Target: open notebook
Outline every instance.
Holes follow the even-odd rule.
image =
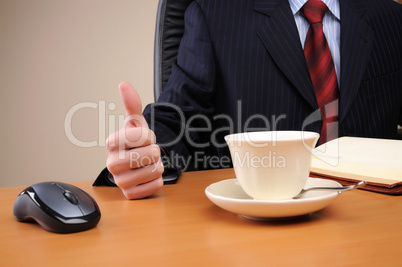
[[[369,182],[362,188],[367,190],[390,194],[398,195],[402,194],[402,141],[396,140],[348,137],[338,138],[316,148],[313,154],[311,172],[312,176],[335,179],[344,184],[354,183],[363,180]]]

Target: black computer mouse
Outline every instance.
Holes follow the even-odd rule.
[[[96,202],[89,194],[77,187],[69,184],[58,182],[43,182],[31,186],[25,189],[20,193],[15,202],[13,211],[16,219],[22,222],[31,221],[35,221],[45,229],[52,232],[61,233],[70,233],[82,231],[90,229],[97,225],[101,216],[100,210]]]

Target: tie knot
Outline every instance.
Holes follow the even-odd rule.
[[[318,0],[309,0],[302,6],[301,11],[304,15],[310,24],[317,23],[322,23],[323,18],[328,8],[327,7],[322,1]]]

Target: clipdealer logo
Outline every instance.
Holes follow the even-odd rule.
[[[115,132],[120,128],[124,126],[125,115],[121,114],[117,115],[111,114],[107,115],[107,111],[114,111],[116,108],[116,104],[111,102],[107,106],[105,101],[101,99],[98,103],[94,102],[84,102],[78,103],[70,108],[67,112],[65,117],[64,124],[64,128],[66,136],[71,143],[77,146],[85,148],[98,147],[96,146],[103,147],[106,145],[106,118],[108,118],[108,127],[109,134]],[[81,140],[73,134],[72,124],[75,114],[79,111],[84,109],[94,109],[98,111],[98,135],[96,139],[91,141],[85,141]],[[116,127],[116,120],[118,123],[118,127]]]
[[[237,117],[240,120],[234,121],[228,114],[217,114],[210,118],[202,114],[196,114],[187,118],[179,107],[173,104],[167,103],[155,103],[151,109],[150,128],[155,127],[155,113],[153,109],[157,106],[162,106],[166,109],[170,109],[178,114],[178,119],[181,126],[180,130],[175,139],[165,144],[158,143],[163,146],[170,146],[182,141],[183,139],[194,148],[198,149],[193,156],[190,155],[188,159],[176,158],[170,159],[177,162],[181,161],[183,165],[187,165],[192,161],[201,164],[201,161],[207,161],[218,164],[225,165],[229,165],[230,160],[210,158],[206,159],[200,156],[202,149],[211,145],[220,148],[227,146],[224,140],[218,140],[217,136],[221,131],[230,134],[238,132],[265,131],[276,131],[279,121],[288,119],[285,113],[278,116],[273,115],[269,118],[261,114],[254,114],[242,121],[242,105],[240,99],[237,103]],[[83,148],[100,147],[106,146],[106,138],[111,134],[123,128],[127,122],[127,118],[122,114],[107,114],[116,109],[116,103],[108,103],[103,100],[96,102],[84,102],[78,103],[73,106],[67,111],[64,122],[64,127],[66,136],[72,144]],[[98,119],[98,136],[90,141],[82,141],[79,137],[75,136],[72,127],[72,122],[77,111],[88,109],[97,110]],[[326,144],[322,145],[318,149],[305,146],[315,158],[334,166],[338,165],[339,161],[339,147],[337,142],[332,142],[335,147],[330,149],[336,153],[329,155],[326,152],[327,148]],[[319,109],[312,113],[304,120],[301,131],[303,132],[308,126],[321,120],[321,113]],[[210,140],[197,141],[192,138],[192,132],[210,132]],[[225,127],[214,129],[212,126],[215,120],[226,120],[227,122]],[[196,120],[205,122],[203,127],[195,127],[191,124]],[[257,120],[261,122],[262,128],[257,128],[253,127],[253,123]],[[276,162],[280,165],[283,161]],[[126,142],[132,141],[126,138]],[[132,160],[138,160],[133,156]],[[328,105],[338,104],[335,102]],[[120,153],[124,156],[126,154]]]

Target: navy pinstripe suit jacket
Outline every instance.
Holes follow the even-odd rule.
[[[158,142],[170,156],[177,155],[192,159],[193,163],[189,169],[202,169],[214,167],[212,162],[206,162],[208,158],[230,156],[223,138],[228,133],[255,130],[310,130],[319,132],[323,122],[310,117],[318,108],[294,19],[287,0],[199,0],[191,4],[186,13],[186,30],[181,44],[177,61],[173,68],[171,77],[157,103],[146,107],[144,114],[156,134]],[[390,0],[340,0],[341,16],[341,59],[339,111],[339,136],[355,136],[381,138],[396,138],[397,125],[402,123],[402,6]],[[180,109],[164,105],[160,103],[172,103]],[[174,160],[173,164],[180,168],[186,167]],[[204,162],[198,161],[197,156],[203,156]]]

